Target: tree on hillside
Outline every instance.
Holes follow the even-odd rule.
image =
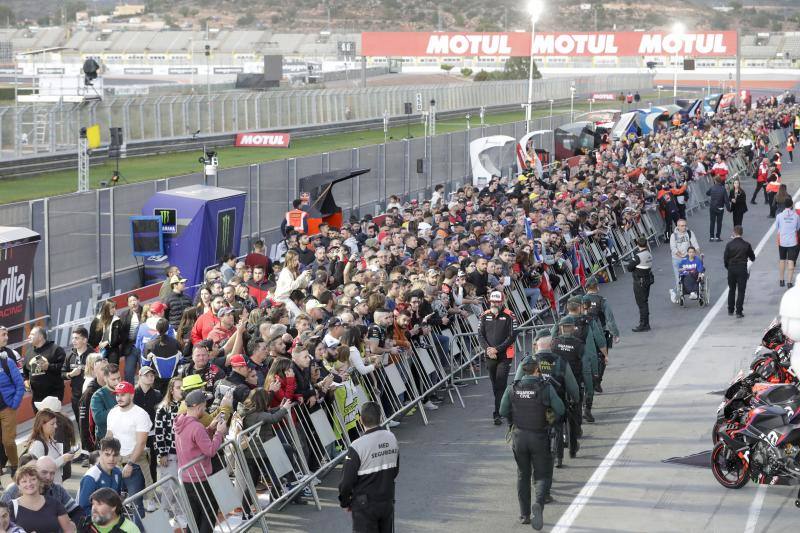
[[[529,78],[529,73],[530,57],[512,57],[507,60],[504,69],[505,79],[516,80]],[[541,74],[538,70],[535,61],[533,67],[534,69],[533,76],[535,80],[541,78]]]

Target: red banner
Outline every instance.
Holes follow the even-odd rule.
[[[265,147],[288,148],[290,143],[290,133],[258,132],[255,133],[240,133],[236,135],[235,144],[236,147]]]
[[[678,55],[702,57],[718,56],[734,57],[736,53],[736,32],[730,31],[676,34],[653,32],[562,33],[546,32],[535,32],[533,54],[540,56],[661,56]],[[485,56],[529,56],[531,52],[531,36],[529,32],[487,33],[389,32],[363,32],[362,37],[362,55],[367,56],[394,57],[448,56],[466,57]]]

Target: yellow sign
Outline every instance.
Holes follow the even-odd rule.
[[[96,124],[86,128],[86,135],[89,149],[94,149],[100,147],[101,141],[100,126]]]

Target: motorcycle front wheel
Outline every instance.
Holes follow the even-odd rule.
[[[713,449],[711,457],[711,465],[713,474],[716,480],[724,487],[730,489],[738,489],[747,484],[749,476],[749,468],[745,462],[732,450],[723,442],[718,442]]]
[[[723,426],[720,422],[716,422],[713,427],[712,430],[712,441],[715,446],[720,440],[719,432],[720,430]]]

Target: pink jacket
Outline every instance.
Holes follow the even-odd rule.
[[[225,436],[215,432],[212,438],[208,434],[216,429],[216,424],[212,425],[212,429],[206,429],[198,419],[183,413],[176,417],[174,425],[176,437],[176,447],[178,466],[183,467],[199,457],[204,456],[203,460],[191,467],[180,476],[183,482],[194,482],[203,481],[211,475],[211,457],[215,456]]]

